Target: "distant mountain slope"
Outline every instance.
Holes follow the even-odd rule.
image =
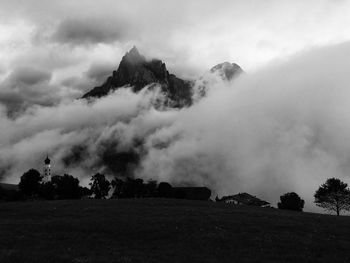
[[[240,66],[235,63],[223,62],[225,63],[221,63],[213,67],[210,71],[210,73],[218,74],[223,80],[225,80],[229,81],[237,77],[242,73],[244,72]]]
[[[85,94],[82,98],[101,97],[106,95],[111,91],[124,86],[129,85],[133,87],[133,91],[137,92],[146,86],[155,83],[160,84],[163,92],[164,92],[169,100],[170,106],[179,107],[187,106],[191,104],[192,91],[191,82],[183,80],[168,72],[165,64],[161,60],[155,59],[149,61],[143,56],[139,52],[135,46],[131,50],[124,55],[118,67],[117,71],[113,71],[112,75],[100,86],[94,88]]]
[[[196,80],[195,87],[195,94],[194,99],[195,101],[199,100],[206,95],[209,87],[221,82],[228,83],[235,80],[239,76],[244,73],[243,69],[235,63],[223,62],[213,67],[207,72],[198,79]]]

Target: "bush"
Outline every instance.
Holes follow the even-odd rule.
[[[89,197],[92,193],[90,189],[86,187],[79,187],[80,197]]]
[[[113,197],[116,198],[137,198],[152,197],[156,197],[157,187],[157,182],[152,180],[149,181],[145,184],[142,179],[136,179],[128,178],[124,181],[118,178],[115,178],[112,182],[112,184],[114,188]]]
[[[80,194],[81,193],[78,179],[70,175],[66,174],[63,175],[65,176],[53,176],[51,182],[53,185],[55,190],[55,194],[56,198],[61,199],[78,199],[81,197]]]
[[[92,194],[94,194],[95,199],[105,199],[108,195],[111,185],[109,181],[107,180],[103,174],[98,173],[92,176],[90,186],[91,186],[90,191],[91,189]]]
[[[157,182],[155,180],[152,180],[148,181],[145,185],[145,197],[154,197],[156,196],[157,186]]]
[[[165,182],[161,182],[158,186],[157,191],[158,191],[158,195],[159,197],[170,198],[172,197],[172,187],[169,183]]]
[[[299,195],[294,192],[290,192],[285,194],[280,197],[280,201],[278,204],[278,208],[281,209],[298,211],[302,211],[304,207],[304,200],[302,200],[299,196]]]
[[[42,180],[42,177],[38,171],[34,169],[30,169],[22,175],[20,180],[19,187],[20,191],[24,194],[29,197],[34,197],[39,195],[40,193],[40,184]]]
[[[40,189],[40,197],[49,200],[53,200],[55,196],[55,188],[52,182],[45,182],[41,184]]]

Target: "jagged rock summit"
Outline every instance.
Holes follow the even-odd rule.
[[[194,100],[196,101],[207,95],[208,87],[213,86],[219,82],[224,82],[228,83],[232,81],[243,73],[244,73],[243,69],[235,63],[223,62],[213,67],[207,72],[198,79],[196,80],[195,87],[195,91]]]
[[[117,70],[112,73],[102,85],[94,88],[85,94],[82,98],[101,97],[106,95],[111,91],[124,86],[129,85],[133,90],[135,92],[139,91],[147,85],[153,84],[153,83],[161,85],[162,92],[166,95],[170,103],[169,104],[175,107],[180,107],[187,106],[191,104],[192,91],[191,82],[183,80],[168,72],[165,63],[158,59],[148,60],[140,54],[136,47],[133,47],[130,51],[125,54],[122,59]]]
[[[218,74],[223,80],[227,80],[229,81],[243,73],[243,71],[241,67],[235,63],[223,62],[225,63],[221,63],[213,67],[210,71],[210,73]]]

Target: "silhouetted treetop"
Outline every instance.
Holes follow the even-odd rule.
[[[316,205],[325,209],[329,211],[335,212],[339,216],[342,210],[350,210],[350,191],[347,184],[336,178],[330,178],[323,184],[319,188],[316,192],[314,196]]]
[[[280,196],[280,201],[278,204],[278,208],[281,209],[298,211],[302,211],[304,207],[304,200],[302,200],[299,196],[299,195],[294,192],[290,192]]]
[[[38,195],[39,194],[40,184],[42,180],[42,177],[38,171],[34,169],[30,169],[21,176],[19,186],[20,191],[22,191],[25,195],[33,197]]]

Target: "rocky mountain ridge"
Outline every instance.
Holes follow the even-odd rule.
[[[224,80],[229,81],[230,81],[239,76],[243,71],[241,67],[235,63],[224,62],[219,64],[210,69],[210,73],[217,74]]]
[[[192,104],[193,86],[193,82],[184,80],[175,76],[174,74],[170,74],[167,69],[165,63],[158,59],[147,60],[144,56],[140,54],[136,47],[133,47],[130,51],[125,54],[122,59],[117,70],[113,71],[112,75],[108,77],[106,81],[100,86],[95,87],[84,95],[83,98],[98,98],[106,95],[110,92],[121,87],[130,86],[134,92],[138,92],[146,86],[148,85],[152,88],[152,84],[159,84],[162,92],[166,95],[168,106],[181,108],[182,107],[190,106]],[[230,81],[242,73],[244,71],[235,63],[224,62],[213,67],[209,72],[211,74],[215,74],[225,81]],[[206,82],[204,81],[203,91],[201,92],[204,96],[205,84]]]
[[[102,85],[94,88],[84,95],[83,98],[100,97],[107,95],[111,91],[124,86],[128,85],[132,87],[134,92],[139,91],[147,85],[156,84],[160,84],[162,92],[166,94],[166,96],[169,100],[168,103],[175,107],[189,106],[192,102],[192,86],[190,82],[183,80],[168,72],[165,64],[161,60],[155,59],[149,61],[143,56],[139,52],[135,46],[130,51],[125,54],[122,59],[117,70],[112,73]]]

